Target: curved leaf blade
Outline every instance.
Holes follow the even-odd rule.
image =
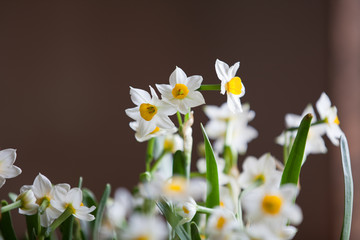
[[[311,126],[311,121],[313,117],[311,113],[304,116],[301,122],[295,139],[288,158],[286,162],[281,181],[281,185],[289,183],[297,184],[299,177],[305,149],[306,142],[310,126]]]
[[[98,206],[96,210],[95,209],[96,213],[93,215],[95,216],[95,220],[93,232],[93,238],[94,240],[98,240],[99,239],[99,235],[100,229],[101,224],[107,200],[109,198],[111,190],[111,188],[110,184],[106,184],[106,186],[103,194]]]
[[[213,150],[210,142],[204,128],[202,124],[201,123],[201,127],[204,139],[205,147],[206,170],[206,178],[208,186],[207,188],[206,207],[211,208],[216,207],[214,206],[219,206],[220,202],[219,184],[218,169],[217,164]]]
[[[0,230],[4,239],[15,240],[17,239],[12,223],[11,214],[9,210],[8,212],[2,213],[1,212],[0,226]],[[1,203],[3,207],[7,205],[8,205],[7,201],[3,200]]]
[[[352,221],[353,199],[353,194],[354,190],[352,174],[350,157],[348,144],[345,135],[342,135],[340,139],[340,143],[342,162],[344,177],[345,190],[344,213],[342,230],[340,239],[343,240],[349,240],[350,238],[351,225]]]

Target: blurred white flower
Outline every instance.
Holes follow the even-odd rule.
[[[340,122],[337,113],[337,109],[335,106],[331,106],[331,103],[329,98],[326,93],[323,92],[320,97],[319,99],[316,103],[316,107],[321,119],[325,121],[326,130],[326,134],[327,136],[335,146],[339,146],[339,139],[340,137],[343,133],[339,126]]]
[[[197,205],[194,199],[190,197],[186,200],[177,202],[174,207],[177,214],[181,216],[182,218],[182,219],[179,223],[179,225],[181,225],[187,222],[190,222],[195,215],[197,210]]]
[[[165,239],[168,235],[168,231],[166,225],[163,220],[156,216],[144,215],[138,214],[134,214],[129,218],[128,226],[122,234],[121,239],[128,240],[161,240]]]
[[[19,208],[19,213],[21,214],[28,215],[32,215],[36,213],[38,209],[38,204],[36,203],[36,199],[32,190],[27,190],[27,191],[20,193],[16,199],[16,201],[21,201],[21,205]]]
[[[216,72],[218,77],[221,81],[221,95],[227,93],[227,102],[229,109],[233,112],[242,112],[242,108],[241,104],[240,99],[245,93],[245,88],[240,78],[240,77],[235,76],[237,71],[240,66],[240,62],[236,62],[233,66],[229,67],[228,64],[217,59],[215,65]]]
[[[297,224],[301,223],[302,219],[302,212],[300,208],[294,202],[295,199],[298,193],[298,188],[293,184],[286,184],[279,187],[278,188],[278,184],[269,185],[263,185],[252,190],[243,196],[242,201],[243,208],[246,214],[247,219],[252,223],[265,222],[268,224],[273,224],[279,226],[281,226],[288,221],[293,224]]]
[[[176,132],[177,130],[178,129],[174,126],[173,128],[165,129],[157,127],[151,132],[148,134],[143,136],[142,133],[139,128],[139,122],[135,121],[129,123],[130,128],[132,128],[135,132],[135,137],[138,142],[143,142],[148,140],[154,137],[162,136],[172,134]]]
[[[267,224],[264,222],[260,222],[262,223],[251,224],[246,228],[246,232],[249,236],[249,240],[253,239],[262,240],[288,240],[293,239],[295,235],[297,232],[297,228],[293,226],[289,226],[285,224],[281,226],[275,226],[274,228],[273,224]]]
[[[53,207],[49,202],[54,198],[57,193],[54,191],[60,191],[60,194],[66,194],[70,189],[70,185],[66,184],[58,184],[56,188],[55,188],[47,177],[39,173],[35,179],[32,185],[24,185],[20,190],[21,193],[30,190],[32,190],[34,194],[36,199],[36,203],[41,207],[40,218],[40,222],[41,226],[46,227],[50,226],[55,219],[61,215],[61,212]]]
[[[281,175],[282,173],[276,169],[276,159],[269,153],[265,153],[258,159],[252,156],[247,157],[244,161],[242,166],[243,170],[240,174],[238,181],[240,186],[245,189],[249,187],[254,186],[254,184],[260,184],[260,185],[275,181],[280,184]]]
[[[317,154],[326,153],[327,151],[324,140],[323,141],[322,135],[324,135],[326,130],[325,124],[320,124],[309,127],[309,131],[305,147],[304,156],[302,164],[304,164],[306,157],[310,154]],[[303,117],[309,113],[313,116],[311,123],[313,123],[317,121],[315,113],[313,107],[309,104],[305,109],[301,115],[291,114],[285,114],[285,124],[287,128],[297,128],[300,124]],[[292,145],[297,133],[296,129],[292,131],[286,131],[276,138],[276,142],[280,145]]]
[[[198,75],[187,77],[184,71],[181,68],[177,67],[176,68],[171,75],[169,79],[170,85],[162,84],[156,84],[156,86],[162,95],[162,99],[167,102],[176,107],[179,112],[183,114],[187,114],[192,107],[196,107],[205,103],[205,101],[202,95],[199,91],[196,91],[201,85],[203,78]]]
[[[77,218],[83,220],[87,221],[91,221],[95,219],[95,217],[91,214],[90,213],[95,210],[96,206],[92,206],[89,208],[83,205],[82,200],[82,192],[80,188],[73,188],[69,190],[69,191],[65,193],[60,191],[56,191],[55,198],[50,200],[50,204],[55,208],[61,212],[63,212],[67,209],[70,208],[72,211],[72,215]],[[57,187],[56,185],[55,188]]]
[[[160,100],[152,87],[150,87],[151,95],[147,92],[143,90],[130,87],[130,92],[131,98],[136,107],[127,109],[125,111],[128,116],[138,122],[137,126],[131,126],[136,128],[137,139],[144,139],[147,135],[155,133],[161,129],[165,130],[171,130],[175,127],[174,123],[170,120],[169,115],[175,114],[176,110],[173,106]]]
[[[223,208],[218,207],[214,209],[214,212],[210,215],[206,229],[206,233],[208,234],[208,239],[214,240],[229,239],[237,239],[236,236],[237,236],[236,232],[240,230],[240,226],[238,222],[236,220],[234,214],[230,211],[224,208]]]
[[[225,145],[231,146],[231,149],[237,153],[244,154],[247,149],[247,144],[258,136],[258,133],[256,129],[248,125],[248,121],[249,122],[254,119],[256,113],[252,110],[250,110],[250,105],[246,103],[243,106],[243,112],[238,112],[234,113],[229,110],[228,104],[224,103],[220,107],[211,105],[204,107],[205,114],[209,117],[209,121],[205,127],[207,134],[211,139],[215,139],[214,148],[216,152],[222,153]]]
[[[16,150],[14,149],[5,149],[0,151],[0,189],[5,183],[7,178],[12,178],[18,176],[22,172],[20,168],[16,166],[13,165],[16,159]]]

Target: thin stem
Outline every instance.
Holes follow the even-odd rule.
[[[49,200],[46,198],[44,198],[39,208],[39,210],[38,208],[40,214],[43,214],[45,210],[50,204]]]
[[[212,214],[214,210],[210,208],[205,207],[198,205],[196,207],[197,212],[199,213]]]
[[[151,138],[148,142],[146,156],[146,171],[150,171],[150,166],[151,162],[153,159],[153,152],[155,140],[155,138]]]
[[[163,150],[160,156],[159,157],[155,162],[150,170],[150,173],[153,174],[157,169],[163,158],[167,152],[168,151]]]
[[[51,232],[52,232],[62,224],[66,219],[72,215],[73,211],[70,207],[67,207],[63,213],[55,220],[54,221],[47,229],[45,233],[45,236],[49,236]]]
[[[1,207],[1,213],[4,213],[10,211],[14,209],[20,208],[22,205],[22,200],[17,200],[19,201],[14,202],[3,207]]]
[[[207,85],[201,85],[200,88],[196,89],[199,91],[211,91],[215,90],[216,91],[220,91],[221,89],[221,84],[209,84]]]

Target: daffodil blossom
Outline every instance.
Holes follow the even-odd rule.
[[[60,191],[60,194],[66,194],[70,189],[70,185],[66,184],[57,184],[55,188],[47,177],[39,173],[35,179],[32,185],[24,185],[20,190],[21,193],[31,189],[34,193],[36,199],[36,203],[42,208],[40,214],[40,222],[41,226],[48,227],[55,219],[61,215],[61,212],[53,207],[50,202],[55,196],[57,194],[56,191]]]
[[[254,111],[250,110],[250,105],[246,103],[243,106],[243,112],[236,112],[234,113],[229,110],[228,104],[224,103],[220,107],[208,105],[204,109],[205,114],[209,117],[210,121],[206,124],[205,128],[208,135],[210,139],[215,139],[214,146],[215,151],[222,153],[225,144],[231,147],[231,149],[237,153],[243,154],[246,152],[248,143],[257,137],[258,133],[256,129],[248,125],[249,122],[254,119],[255,115]]]
[[[21,201],[21,205],[19,208],[19,213],[21,214],[28,215],[32,215],[36,213],[38,208],[38,204],[36,203],[36,199],[32,190],[27,190],[27,191],[20,193],[16,199],[16,201]]]
[[[87,207],[82,204],[82,193],[81,189],[77,188],[73,188],[68,191],[69,192],[64,193],[59,191],[56,192],[55,198],[50,201],[50,204],[55,208],[61,212],[63,212],[67,209],[70,209],[73,216],[79,219],[87,221],[91,221],[95,219],[95,217],[91,214],[90,213],[95,210],[95,206],[91,206],[90,208]]]
[[[128,240],[162,240],[166,239],[168,232],[167,228],[165,224],[159,217],[155,216],[146,215],[138,214],[134,214],[129,218],[128,226],[122,234],[121,239]]]
[[[241,187],[246,189],[247,188],[255,185],[256,184],[261,184],[259,185],[265,184],[271,182],[275,180],[280,184],[281,172],[276,169],[276,159],[269,153],[264,154],[258,159],[252,156],[248,156],[244,161],[242,166],[243,170],[238,180]]]
[[[16,159],[16,150],[14,149],[5,149],[0,151],[0,189],[5,183],[7,178],[12,178],[17,176],[21,173],[21,169],[18,167],[13,165]]]
[[[309,130],[304,152],[304,158],[302,164],[304,164],[306,157],[310,154],[315,154],[326,153],[327,151],[324,140],[323,141],[322,135],[324,135],[326,130],[325,124],[318,124],[310,127]],[[308,105],[305,109],[301,115],[291,114],[285,114],[285,124],[287,128],[296,128],[300,126],[301,121],[306,114],[311,113],[313,117],[312,122],[313,123],[317,122],[317,120],[314,109],[313,109],[312,105]],[[291,146],[292,145],[298,131],[286,131],[276,138],[276,143],[282,145],[286,144]]]
[[[164,84],[156,84],[157,88],[162,95],[163,100],[171,104],[176,107],[179,112],[183,114],[187,114],[192,107],[196,107],[205,103],[205,101],[202,95],[199,91],[196,91],[201,85],[203,79],[200,75],[196,75],[188,77],[182,69],[177,67],[171,74],[169,79],[170,85]]]
[[[288,221],[294,224],[299,224],[302,220],[302,213],[300,208],[294,203],[294,199],[295,199],[298,193],[298,188],[293,184],[286,184],[279,187],[278,188],[278,184],[268,184],[254,189],[249,192],[243,196],[242,201],[242,205],[244,210],[246,214],[247,219],[252,223],[262,222],[266,222],[266,224],[274,224],[274,226],[281,226]]]
[[[242,108],[241,104],[240,99],[245,93],[245,88],[240,78],[235,75],[240,66],[240,62],[236,62],[233,66],[229,67],[226,63],[218,59],[217,58],[215,65],[215,69],[218,77],[221,81],[221,94],[227,94],[227,102],[229,109],[233,112],[242,112]]]
[[[136,132],[135,135],[136,140],[139,142],[143,142],[148,140],[154,137],[162,136],[171,134],[176,132],[177,130],[178,129],[174,126],[173,128],[165,129],[157,127],[156,126],[155,130],[144,136],[142,136],[142,134],[139,130],[139,122],[135,121],[134,122],[130,122],[129,126]]]
[[[147,92],[143,90],[130,87],[130,92],[131,98],[136,107],[127,109],[125,111],[128,116],[138,122],[137,130],[136,131],[138,139],[144,139],[147,135],[155,133],[161,129],[168,129],[166,130],[174,129],[175,126],[168,116],[176,113],[176,109],[169,104],[159,99],[156,93],[152,87],[150,87],[151,95]]]
[[[228,239],[237,239],[236,236],[238,235],[237,231],[240,231],[240,226],[232,212],[224,208],[222,208],[218,207],[214,209],[214,212],[210,215],[207,226],[206,231],[208,235],[209,239],[213,240]]]
[[[339,146],[339,139],[340,137],[343,133],[339,126],[340,122],[337,113],[337,109],[335,106],[331,106],[331,102],[329,98],[326,93],[323,92],[320,97],[318,101],[316,102],[316,106],[317,110],[319,113],[321,120],[325,121],[326,131],[326,135],[335,146]]]

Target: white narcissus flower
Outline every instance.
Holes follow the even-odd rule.
[[[50,203],[52,206],[61,212],[63,212],[67,209],[70,208],[73,216],[81,220],[90,221],[94,220],[96,218],[91,214],[90,213],[95,210],[96,206],[92,206],[89,208],[83,205],[82,200],[82,192],[80,188],[73,188],[64,194],[63,192],[57,191],[54,199],[51,200]],[[56,185],[55,188],[57,187]]]
[[[246,232],[249,237],[249,240],[253,239],[262,240],[288,240],[293,239],[295,235],[297,232],[297,228],[293,226],[287,226],[286,223],[284,225],[280,226],[274,226],[271,224],[266,224],[264,221],[263,223],[251,224],[246,228]]]
[[[175,209],[176,213],[182,217],[184,219],[180,220],[179,225],[181,225],[187,222],[190,222],[195,215],[197,210],[197,205],[194,199],[190,197],[186,200],[177,202],[175,205]]]
[[[340,137],[343,133],[339,126],[340,122],[337,113],[337,109],[335,106],[331,106],[331,102],[329,98],[326,93],[323,92],[320,97],[318,101],[316,102],[316,106],[317,110],[319,113],[321,120],[325,121],[326,131],[326,135],[335,146],[339,146],[339,139]]]
[[[208,105],[204,109],[205,114],[209,117],[209,121],[206,125],[205,128],[208,135],[210,139],[215,139],[214,146],[215,151],[219,152],[219,153],[223,152],[224,146],[225,145],[231,146],[231,149],[237,153],[243,154],[246,152],[248,143],[257,137],[258,133],[256,129],[248,125],[249,122],[254,119],[256,113],[252,110],[250,110],[250,105],[246,103],[243,106],[243,112],[236,112],[234,113],[229,110],[228,104],[224,103],[220,107]]]
[[[218,208],[215,208],[213,213],[210,215],[206,229],[206,233],[208,234],[208,239],[214,240],[227,239],[236,239],[236,237],[234,237],[238,234],[236,232],[240,230],[240,226],[232,212],[224,208],[216,207]]]
[[[7,178],[12,178],[18,176],[22,172],[20,168],[16,166],[13,165],[16,159],[16,150],[14,149],[5,149],[0,151],[0,189],[5,183]]]
[[[136,132],[135,135],[136,140],[139,142],[143,142],[148,140],[154,137],[162,136],[172,134],[176,132],[177,130],[178,129],[174,126],[173,128],[165,129],[157,127],[156,126],[155,130],[144,136],[142,136],[142,132],[140,131],[139,130],[139,123],[136,121],[132,122],[130,122],[129,126]]]
[[[40,222],[41,226],[46,227],[50,226],[55,219],[61,215],[61,212],[53,207],[49,202],[54,198],[57,193],[54,191],[60,191],[60,194],[66,194],[70,189],[70,184],[57,184],[55,188],[47,177],[39,173],[35,179],[32,185],[24,185],[20,190],[21,193],[26,191],[30,189],[32,190],[34,194],[36,199],[36,203],[41,207],[44,203],[46,204],[40,213]]]
[[[175,127],[174,123],[170,120],[169,115],[172,115],[176,113],[176,109],[169,104],[159,99],[156,93],[152,87],[150,87],[151,95],[147,92],[143,90],[130,87],[130,91],[131,99],[136,106],[137,107],[126,109],[125,111],[128,116],[138,122],[136,129],[137,139],[144,139],[147,135],[155,133],[161,129],[166,130],[171,130]]]
[[[38,204],[36,203],[36,199],[32,190],[28,190],[24,192],[20,194],[19,194],[16,200],[17,201],[21,200],[21,205],[19,208],[19,213],[21,214],[28,215],[32,215],[36,213],[38,208]]]
[[[245,88],[240,78],[235,75],[240,66],[240,62],[236,62],[233,66],[229,67],[226,63],[217,59],[215,65],[216,72],[218,77],[221,81],[221,94],[227,94],[227,102],[229,109],[233,112],[242,112],[242,108],[241,104],[240,99],[245,93]]]
[[[188,77],[182,69],[178,67],[171,73],[169,80],[170,85],[164,84],[155,84],[162,96],[163,100],[171,104],[176,107],[179,112],[183,114],[187,114],[192,107],[196,107],[205,103],[205,101],[201,93],[196,89],[200,88],[203,79],[200,75],[196,75]]]
[[[295,184],[286,184],[279,187],[278,188],[278,184],[272,185],[269,184],[253,189],[243,196],[242,201],[242,205],[245,212],[247,218],[251,223],[255,223],[264,222],[267,224],[274,224],[274,226],[282,226],[288,221],[294,224],[300,224],[302,220],[302,212],[299,206],[294,203],[294,199],[295,199],[299,191]]]
[[[326,132],[325,124],[316,124],[318,125],[310,126],[304,152],[304,158],[302,164],[304,164],[306,157],[310,154],[317,154],[326,153],[327,151],[324,140],[323,141],[322,135]],[[309,113],[313,116],[311,123],[315,123],[317,121],[315,113],[313,107],[309,104],[305,109],[301,115],[291,114],[285,114],[285,124],[287,128],[298,128],[303,118],[303,117]],[[295,131],[286,131],[276,138],[276,142],[280,145],[292,145],[298,131],[294,130]]]
[[[276,169],[276,159],[269,153],[264,154],[258,159],[252,156],[247,157],[244,161],[242,167],[243,169],[238,180],[240,186],[245,189],[252,186],[256,184],[260,184],[260,185],[269,183],[273,183],[275,180],[279,185],[282,173]]]
[[[168,235],[168,231],[165,223],[159,217],[139,214],[134,214],[129,218],[128,226],[122,234],[121,239],[128,240],[162,240],[166,239]]]

